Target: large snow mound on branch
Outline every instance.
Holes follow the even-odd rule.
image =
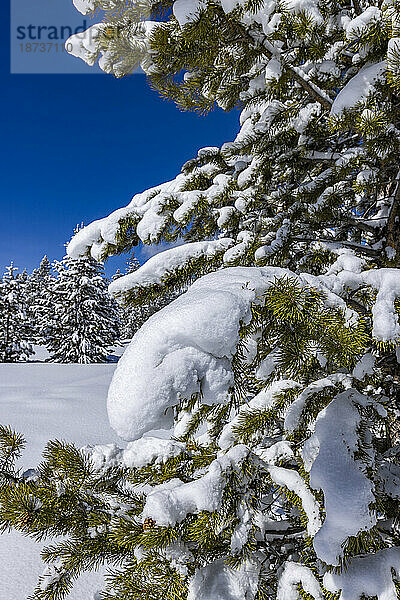
[[[226,403],[233,380],[231,359],[236,350],[241,322],[249,322],[251,315],[251,305],[265,292],[275,279],[286,275],[296,276],[288,270],[273,267],[267,268],[237,267],[209,274],[196,281],[185,294],[151,317],[136,334],[120,361],[110,387],[108,399],[108,411],[111,425],[123,439],[135,440],[151,429],[170,428],[173,424],[173,411],[169,409],[178,403],[178,397],[187,398],[201,390],[203,404]]]

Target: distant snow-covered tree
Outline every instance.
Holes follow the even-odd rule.
[[[53,321],[53,287],[55,283],[55,278],[52,272],[52,266],[46,254],[42,260],[39,267],[32,272],[28,279],[26,284],[28,305],[28,313],[34,338],[36,343],[45,345],[51,332],[51,325]]]
[[[52,361],[70,363],[90,363],[105,362],[111,346],[119,340],[119,330],[120,326],[118,306],[107,291],[107,284],[102,266],[91,258],[83,257],[76,259],[65,257],[62,261],[56,262],[55,267],[58,277],[52,288],[53,316],[48,346]]]
[[[29,321],[27,315],[27,307],[24,292],[24,286],[27,279],[27,275],[21,274],[20,276],[16,274],[17,270],[12,263],[7,267],[0,284],[0,362],[15,362],[28,359],[33,352],[30,332]]]

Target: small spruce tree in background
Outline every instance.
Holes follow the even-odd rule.
[[[27,281],[28,310],[35,341],[38,344],[46,345],[47,339],[50,334],[53,317],[53,301],[52,297],[55,278],[52,272],[52,266],[46,254],[42,260],[39,267],[33,270]]]
[[[22,274],[19,277],[16,273],[17,270],[12,263],[7,267],[0,284],[0,362],[15,362],[27,360],[33,352],[32,343],[30,336],[30,331],[24,288],[27,277]]]
[[[115,302],[108,293],[103,269],[99,263],[88,257],[73,259],[67,257],[60,261],[55,263],[54,267],[58,276],[52,288],[53,316],[50,333],[47,344],[51,356],[50,360],[55,362],[72,363],[89,363],[106,362],[111,346],[118,342],[120,325],[118,308]]]

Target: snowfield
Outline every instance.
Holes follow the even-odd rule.
[[[96,444],[117,442],[119,446],[123,445],[109,425],[106,408],[107,392],[116,364],[93,364],[89,365],[42,363],[0,364],[0,424],[9,425],[26,437],[27,445],[19,465],[25,470],[36,466],[40,461],[43,448],[49,439],[61,439],[74,443],[79,447],[89,444]],[[10,534],[0,535],[0,600],[25,600],[33,591],[38,579],[44,568],[40,558],[41,545],[14,532]],[[73,600],[93,600],[94,594],[101,586],[101,574],[92,574],[81,576],[69,598]],[[41,360],[44,356],[39,351],[34,358]]]

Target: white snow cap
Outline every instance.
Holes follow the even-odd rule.
[[[178,457],[184,450],[185,444],[172,440],[164,439],[156,437],[143,437],[128,444],[126,449],[123,453],[123,461],[126,466],[131,467],[140,468],[152,463],[160,464],[165,463],[168,459]]]
[[[207,4],[202,0],[176,0],[173,5],[173,13],[179,24],[182,29],[187,23],[195,20],[201,10]]]
[[[333,387],[338,383],[345,385],[351,381],[349,377],[342,373],[337,373],[313,382],[302,391],[288,408],[285,417],[284,426],[286,431],[293,433],[300,423],[301,416],[304,408],[309,397],[329,387]]]
[[[346,34],[349,39],[353,39],[366,34],[369,27],[374,23],[381,19],[381,11],[378,7],[374,6],[369,6],[366,10],[345,25]]]
[[[73,3],[76,9],[83,14],[87,14],[95,9],[95,5],[93,0],[73,0]]]
[[[375,358],[371,353],[366,353],[356,365],[353,370],[352,374],[356,379],[363,380],[366,375],[373,375],[374,372]]]
[[[103,27],[101,23],[96,23],[82,33],[75,34],[71,36],[66,40],[65,45],[71,55],[82,60],[91,66],[93,66],[98,58],[97,39]]]
[[[272,480],[280,486],[285,487],[296,494],[301,500],[303,509],[308,519],[307,526],[307,534],[313,537],[321,527],[321,521],[319,515],[319,506],[312,493],[299,473],[290,469],[276,466],[269,466],[268,471]]]

